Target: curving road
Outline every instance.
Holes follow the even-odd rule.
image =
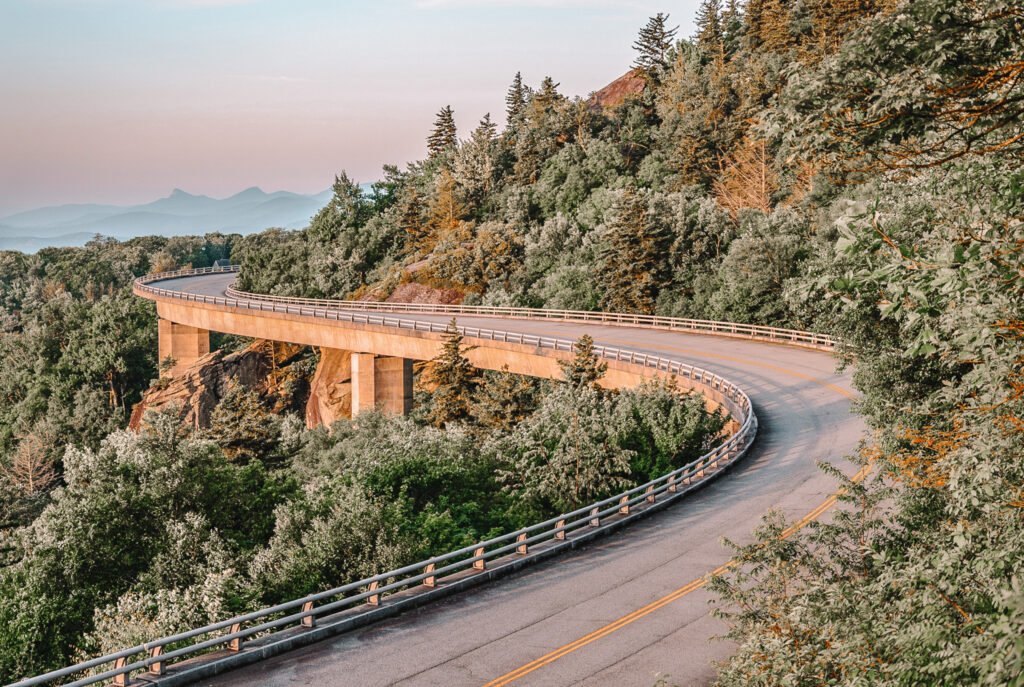
[[[725,628],[709,615],[710,595],[703,589],[685,586],[729,559],[722,537],[747,542],[764,512],[776,507],[795,521],[817,508],[837,487],[815,464],[823,460],[843,465],[842,457],[854,451],[865,427],[851,411],[850,377],[836,374],[830,354],[779,345],[649,329],[586,323],[552,322],[459,315],[459,324],[573,339],[589,333],[598,343],[677,358],[719,373],[743,387],[752,400],[760,422],[759,437],[752,451],[726,476],[674,506],[579,551],[537,565],[504,580],[204,682],[213,685],[522,685],[652,685],[659,676],[669,675],[671,684],[704,685],[714,678],[713,661],[725,659],[733,648],[727,642],[710,640]],[[234,274],[212,274],[159,282],[161,288],[206,295],[223,295]],[[415,314],[416,319],[445,322],[450,315]]]

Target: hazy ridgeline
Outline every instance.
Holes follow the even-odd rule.
[[[873,431],[859,460],[874,460],[873,478],[851,488],[836,523],[780,541],[781,518],[768,517],[759,545],[739,552],[749,564],[714,585],[741,648],[720,674],[722,684],[1010,684],[1024,669],[1024,391],[1024,260],[1024,9],[1004,0],[750,1],[743,6],[706,1],[695,38],[677,41],[665,16],[653,19],[638,38],[636,70],[589,100],[565,98],[551,78],[533,88],[515,78],[502,130],[488,118],[460,136],[451,110],[441,109],[429,139],[430,157],[401,169],[389,166],[368,195],[341,173],[330,201],[304,230],[201,239],[146,239],[25,255],[2,253],[0,293],[4,303],[0,420],[4,473],[0,627],[0,677],[12,677],[348,579],[504,529],[566,506],[563,495],[592,496],[663,469],[712,440],[716,421],[668,388],[608,396],[582,384],[535,384],[498,373],[420,392],[414,419],[379,418],[312,433],[240,391],[216,414],[214,432],[189,435],[159,416],[139,435],[115,431],[155,373],[155,317],[150,304],[127,296],[132,275],[182,264],[201,266],[227,254],[244,265],[241,287],[278,295],[387,298],[650,312],[807,328],[840,337]],[[596,480],[568,472],[561,436],[567,414],[598,419],[577,437]],[[673,427],[665,444],[650,441],[653,422]]]

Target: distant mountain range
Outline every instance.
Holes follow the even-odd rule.
[[[217,199],[202,195],[194,195],[176,188],[169,196],[146,204],[127,206],[80,204],[45,207],[0,218],[0,250],[15,250],[33,252],[43,247],[82,245],[97,234],[123,240],[144,235],[199,235],[210,232],[249,233],[272,227],[295,229],[307,226],[312,216],[330,200],[330,189],[315,195],[303,195],[285,191],[266,193],[255,186],[227,198]]]

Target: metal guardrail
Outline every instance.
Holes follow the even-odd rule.
[[[318,618],[350,608],[381,605],[386,594],[416,587],[433,588],[452,575],[485,571],[489,561],[512,556],[529,556],[530,547],[547,542],[556,542],[611,526],[605,520],[672,500],[716,477],[745,453],[756,436],[758,425],[749,397],[739,386],[716,374],[676,360],[625,349],[597,345],[594,352],[600,357],[655,369],[688,379],[697,386],[720,394],[739,429],[718,447],[686,465],[639,486],[556,517],[453,551],[341,586],[188,631],[164,637],[15,683],[12,687],[29,687],[77,677],[67,685],[84,686],[112,680],[114,684],[126,685],[132,672],[147,671],[154,676],[163,675],[169,663],[219,648],[240,652],[247,638],[288,627],[316,628]],[[238,271],[238,266],[159,273],[136,279],[134,293],[260,311],[284,312],[320,318],[442,333],[448,326],[430,322],[341,311],[345,309],[374,310],[376,306],[430,312],[593,321],[692,330],[690,324],[680,327],[679,322],[732,326],[726,323],[579,312],[467,306],[428,306],[260,297],[235,291],[232,297],[209,296],[150,286],[155,282],[186,276]],[[701,329],[707,333],[744,336],[819,348],[835,345],[828,337],[801,332],[769,328],[735,325],[738,329]],[[471,327],[458,327],[465,336],[572,352],[575,341]],[[93,675],[83,675],[88,671],[107,665],[111,666]]]
[[[226,294],[232,298],[315,307],[342,308],[348,310],[384,312],[407,312],[469,315],[585,322],[646,327],[717,335],[789,344],[821,350],[832,350],[835,346],[834,338],[826,335],[783,328],[706,320],[637,314],[511,307],[422,304],[369,301],[335,300],[271,296],[240,291],[232,286],[227,287]]]

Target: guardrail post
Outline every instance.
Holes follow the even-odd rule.
[[[630,511],[629,498],[628,496],[622,496],[620,499],[620,507],[618,512],[621,514],[629,514]]]
[[[159,676],[165,674],[165,663],[162,661],[157,661],[150,664],[149,669],[151,673]],[[162,655],[163,650],[163,646],[156,646],[151,648],[149,652],[150,658],[157,658]]]
[[[668,484],[667,491],[671,493],[675,493],[678,491],[677,480],[676,475],[672,475],[668,480]]]
[[[300,622],[302,627],[311,628],[316,627],[316,618],[311,614],[303,617]],[[314,601],[308,601],[303,604],[301,609],[304,613],[313,611]]]
[[[380,602],[380,594],[373,594],[368,597],[366,601],[367,605],[374,606],[378,606]],[[368,591],[373,592],[379,588],[379,582],[375,580],[369,583]]]
[[[423,580],[423,586],[429,588],[434,588],[436,585],[436,578],[434,575],[430,575]],[[431,563],[424,567],[424,573],[430,573],[434,572],[435,568],[435,563]]]
[[[124,687],[128,685],[129,673],[126,671],[115,676],[111,685],[118,687]],[[114,666],[114,670],[124,668],[127,664],[127,657],[122,657],[115,660]]]
[[[557,521],[556,526],[556,531],[553,537],[557,540],[566,540],[565,523],[567,522],[563,519]]]
[[[228,641],[228,650],[232,652],[239,652],[242,647],[243,641],[242,637],[234,637]],[[229,629],[229,635],[241,631],[241,623],[233,623]]]
[[[516,550],[518,554],[522,555],[526,555],[528,552],[528,545],[524,543],[527,538],[527,534],[525,532],[518,535],[516,540],[518,544]]]
[[[600,519],[597,515],[599,512],[599,508],[595,508],[591,509],[590,513],[591,517],[589,524],[594,527],[598,527],[600,524]]]
[[[654,485],[649,485],[646,490],[646,501],[649,503],[654,503],[656,500],[656,495],[652,492],[654,492]]]
[[[477,558],[473,563],[473,568],[477,570],[485,570],[486,566],[486,561],[482,558]],[[474,550],[474,557],[478,557],[483,556],[485,550],[484,547],[480,547]]]

